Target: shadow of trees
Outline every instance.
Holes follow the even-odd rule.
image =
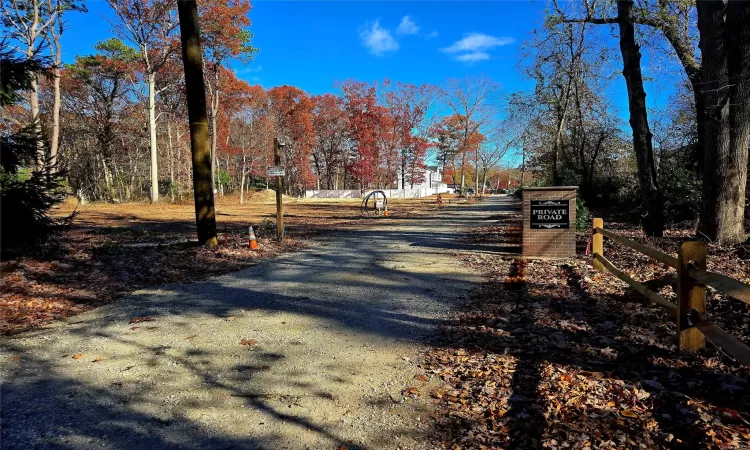
[[[747,434],[750,415],[750,400],[746,369],[736,365],[712,347],[698,354],[679,354],[675,347],[675,329],[668,314],[641,297],[629,295],[592,295],[588,286],[590,273],[583,273],[581,266],[550,262],[537,262],[530,282],[518,282],[517,263],[511,263],[506,279],[494,277],[477,290],[460,319],[453,322],[445,336],[451,352],[458,341],[475,363],[456,368],[447,379],[458,390],[464,382],[474,387],[463,387],[475,397],[473,405],[491,405],[468,414],[455,404],[443,401],[442,407],[459,412],[445,418],[448,442],[460,442],[463,448],[478,448],[483,445],[492,448],[521,449],[566,445],[572,448],[663,448],[700,449],[715,444],[714,437],[727,439],[729,428],[737,435]],[[471,379],[461,376],[497,357],[516,361],[512,370]],[[485,395],[481,386],[499,385],[499,402]],[[495,403],[501,404],[502,415],[495,415]],[[433,359],[432,363],[444,371],[445,367]],[[748,444],[736,441],[737,449]]]
[[[253,333],[252,313],[265,317],[285,313],[315,321],[320,330],[375,347],[391,342],[422,344],[431,342],[440,318],[471,285],[472,275],[444,256],[453,230],[479,224],[497,205],[479,204],[459,212],[448,211],[439,220],[423,219],[391,229],[386,223],[374,230],[338,233],[317,247],[264,262],[246,270],[195,283],[163,285],[148,291],[141,291],[101,307],[93,314],[75,317],[67,323],[6,338],[1,345],[9,363],[3,367],[1,448],[86,448],[96,446],[119,449],[146,448],[295,448],[295,442],[287,443],[289,428],[312,434],[318,442],[354,448],[361,446],[342,429],[311,419],[296,403],[336,404],[339,393],[307,380],[284,365],[297,352],[316,351],[297,340],[287,340],[283,346],[239,348],[239,335],[223,336],[218,324],[235,315]],[[195,407],[236,411],[238,400],[253,422],[237,417],[236,433],[219,434],[208,419],[189,412]],[[318,368],[335,384],[343,386],[368,375],[345,361],[333,360]],[[208,339],[222,339],[234,346],[227,350],[216,344],[193,344],[188,338],[197,331]],[[103,353],[105,360],[71,366],[71,356],[82,347],[87,359]],[[120,272],[103,267],[104,283],[122,283]],[[260,383],[263,376],[285,370],[276,384]],[[217,372],[214,362],[216,357],[231,358],[231,365]],[[151,317],[154,322],[128,324],[133,317]],[[401,435],[421,436],[422,430],[402,429]],[[284,423],[286,432],[268,427],[268,423]],[[379,446],[388,447],[393,443],[380,441]],[[174,393],[180,402],[163,393]]]

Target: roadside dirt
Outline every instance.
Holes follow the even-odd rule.
[[[221,246],[213,251],[187,242],[195,238],[193,204],[160,204],[156,206],[144,203],[79,205],[73,198],[55,211],[61,218],[77,211],[72,225],[36,255],[0,262],[0,335],[16,333],[78,314],[138,289],[165,283],[203,279],[207,277],[239,270],[257,264],[260,259],[307,247],[334,230],[355,229],[369,226],[379,219],[360,215],[359,200],[311,200],[285,199],[285,220],[288,238],[281,244],[272,239],[275,235],[275,204],[266,192],[259,192],[248,199],[246,205],[239,205],[239,197],[221,197],[217,203],[217,219]],[[393,219],[431,215],[437,211],[434,199],[392,200],[389,204]],[[247,245],[248,226],[254,227],[261,248],[252,252]]]
[[[431,448],[433,403],[429,395],[436,381],[416,368],[417,357],[435,337],[436,329],[456,303],[479,278],[451,255],[455,250],[494,251],[488,246],[460,243],[458,231],[479,225],[504,205],[498,199],[464,207],[449,207],[432,216],[393,216],[367,227],[318,238],[319,244],[295,253],[261,261],[256,267],[194,283],[173,283],[135,292],[89,312],[2,340],[3,426],[0,432],[4,448],[131,448],[202,449],[256,448],[280,449]]]

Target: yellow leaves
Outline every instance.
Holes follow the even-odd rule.
[[[77,360],[82,358],[83,356],[83,354],[79,353],[77,353],[73,355],[72,358],[73,359]]]
[[[94,363],[103,361],[104,359],[103,357],[99,356],[98,357],[91,361],[92,362]]]
[[[634,412],[631,410],[626,409],[621,411],[621,415],[622,415],[625,417],[634,418],[638,418],[638,415]]]

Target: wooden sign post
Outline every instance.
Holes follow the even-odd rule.
[[[269,176],[275,176],[276,180],[276,195],[277,217],[277,239],[280,243],[283,239],[284,230],[283,219],[282,190],[283,186],[283,182],[282,178],[285,172],[281,169],[281,148],[283,148],[285,144],[280,142],[278,138],[274,138],[274,163],[275,165],[274,170],[269,169]]]

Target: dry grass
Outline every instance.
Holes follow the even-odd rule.
[[[285,222],[287,237],[282,244],[273,240],[276,206],[268,192],[259,192],[241,206],[237,195],[218,198],[216,210],[220,245],[218,249],[201,248],[187,241],[195,239],[195,219],[193,205],[165,203],[80,204],[74,199],[68,200],[54,212],[61,217],[76,213],[72,225],[39,254],[0,263],[0,334],[15,333],[76,314],[138,289],[164,283],[199,279],[244,268],[256,264],[258,259],[305,247],[315,240],[310,237],[337,229],[354,229],[367,226],[384,218],[361,215],[359,199],[303,199],[285,198]],[[434,198],[388,201],[392,218],[427,215],[437,210]],[[255,227],[260,247],[257,252],[247,249],[247,230],[250,225]],[[151,247],[139,247],[132,244],[147,244]]]

